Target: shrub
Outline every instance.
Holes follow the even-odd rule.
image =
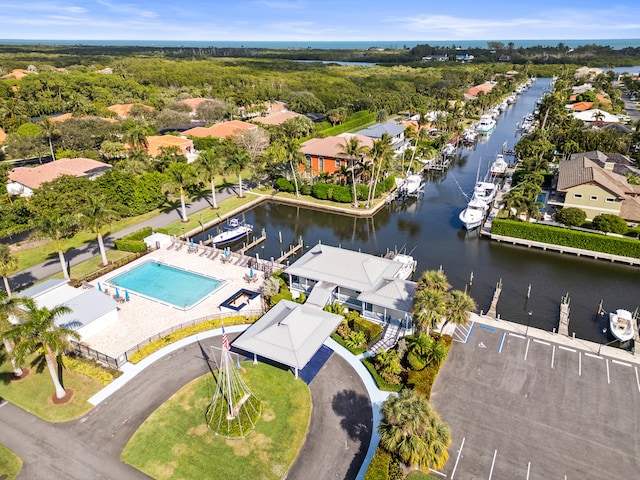
[[[315,183],[311,189],[311,193],[313,197],[323,200],[327,200],[328,198],[329,185],[323,182]]]
[[[382,333],[382,327],[379,325],[363,318],[358,315],[357,317],[353,318],[352,325],[353,330],[364,333],[369,343],[374,343],[378,340]]]
[[[395,384],[391,384],[387,382],[380,376],[375,367],[374,362],[372,358],[362,358],[361,361],[367,369],[376,383],[378,388],[383,391],[398,392],[402,389],[402,385]]]
[[[407,355],[406,358],[411,370],[419,371],[425,368],[427,364],[427,362],[425,358],[414,351],[410,351]]]
[[[291,193],[295,192],[295,187],[290,181],[283,177],[281,177],[276,180],[276,188],[281,191]]]
[[[492,223],[492,234],[524,239],[551,244],[571,247],[629,257],[640,258],[640,242],[629,238],[621,238],[606,236],[600,234],[570,230],[569,229],[507,219],[494,219]]]
[[[586,213],[582,210],[578,208],[574,207],[566,207],[561,209],[556,212],[555,217],[558,222],[568,226],[579,226],[583,224],[586,219]]]
[[[391,457],[389,453],[380,447],[378,447],[375,452],[372,458],[366,473],[365,472],[364,480],[389,480],[389,468],[391,461]]]
[[[113,381],[114,377],[120,374],[119,370],[110,369],[97,364],[96,362],[82,358],[78,358],[74,356],[68,356],[62,355],[62,363],[65,368],[79,374],[92,379],[105,386]],[[118,372],[115,376],[113,372]]]
[[[140,240],[135,240],[125,238],[121,239],[117,239],[113,242],[117,250],[125,251],[135,253],[143,252],[147,250],[147,246],[145,242]]]
[[[350,348],[360,348],[366,345],[367,341],[367,335],[362,331],[352,331],[345,340],[345,344]]]
[[[430,366],[429,367],[419,371],[409,371],[408,375],[407,384],[413,388],[418,393],[419,393],[429,400],[430,397],[431,389],[437,375],[437,369]]]
[[[625,234],[628,229],[626,222],[620,217],[616,215],[610,214],[600,214],[593,218],[592,223],[593,228],[603,232],[608,233]]]
[[[275,295],[271,296],[269,300],[270,305],[273,306],[277,304],[280,300],[292,300],[292,295],[289,289],[281,289],[280,292]]]

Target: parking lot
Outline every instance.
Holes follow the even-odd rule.
[[[636,458],[640,452],[640,379],[637,364],[566,345],[490,326],[477,323],[457,328],[450,353],[433,388],[431,400],[441,416],[451,427],[453,443],[449,450],[450,459],[443,471],[433,473],[443,478],[467,480],[480,479],[558,479],[562,480],[611,478],[634,479],[640,475],[640,461]]]

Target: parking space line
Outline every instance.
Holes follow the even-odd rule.
[[[640,380],[638,372],[638,369],[636,365],[635,370],[637,386],[640,393]]]
[[[494,332],[497,330],[494,328],[483,325],[481,325],[480,328],[490,331]]]
[[[465,437],[463,437],[461,444],[454,466],[453,470],[451,474],[451,479],[453,480],[457,467],[461,454],[463,447],[464,447]]]
[[[529,480],[530,471],[531,463],[532,462],[528,462],[527,473],[526,480]]]
[[[608,384],[610,384],[610,377],[609,364],[608,359],[604,359],[606,360],[607,377]]]
[[[502,353],[501,352],[503,345],[505,337],[505,332],[503,332],[500,344],[499,346],[498,353]]]
[[[442,472],[435,470],[434,470],[430,468],[430,473],[436,474],[442,476],[446,478],[448,476]]]
[[[494,452],[493,460],[492,462],[491,469],[489,475],[488,480],[491,480],[494,467],[497,454],[497,448]]]
[[[553,345],[552,355],[551,364],[551,368],[554,369],[555,352],[555,345]]]
[[[576,350],[571,348],[560,345],[559,344],[559,348],[565,350],[565,351],[569,351],[575,353],[576,353]]]
[[[550,346],[550,343],[548,342],[536,339],[533,339],[534,342],[548,346]]]
[[[632,365],[628,363],[614,359],[612,359],[612,362],[617,364],[629,367],[633,366]]]
[[[579,352],[579,376],[581,376],[581,372],[582,360],[581,361],[582,356],[582,352]]]
[[[525,362],[527,359],[528,353],[530,342],[532,340],[528,339],[527,341],[527,345],[524,358]]]
[[[510,332],[509,331],[509,335],[517,338],[523,339],[527,338],[525,336],[518,334]]]
[[[600,360],[604,358],[598,355],[587,352],[585,352],[585,355],[590,357],[593,358],[600,359]]]
[[[472,322],[471,328],[470,328],[467,336],[464,343],[468,343],[468,341],[471,335],[473,329],[475,325],[475,322]]]

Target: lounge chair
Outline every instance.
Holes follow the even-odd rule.
[[[185,244],[181,242],[181,244],[180,242],[176,249],[176,251],[180,251],[184,245]]]
[[[167,250],[172,250],[174,247],[176,243],[177,242],[173,241],[172,242],[167,248]]]

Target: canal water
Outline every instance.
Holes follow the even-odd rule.
[[[579,338],[605,343],[614,339],[601,329],[608,324],[596,315],[600,299],[607,311],[623,308],[633,311],[640,303],[640,272],[638,268],[496,243],[480,237],[477,232],[465,232],[457,216],[467,203],[464,193],[472,192],[479,166],[482,176],[505,142],[511,150],[517,141],[516,124],[535,108],[535,102],[549,86],[549,79],[539,79],[529,91],[519,96],[517,102],[500,115],[495,131],[472,148],[461,149],[448,171],[431,175],[427,180],[424,195],[417,199],[393,202],[371,218],[362,219],[270,203],[265,203],[245,213],[245,220],[253,225],[256,236],[265,228],[268,240],[248,254],[258,253],[261,258],[277,257],[301,236],[306,249],[317,242],[375,254],[383,254],[389,249],[406,249],[418,262],[417,276],[422,271],[442,267],[455,289],[469,288],[480,310],[487,311],[497,282],[502,279],[503,287],[497,310],[502,318],[551,331],[558,326],[560,300],[567,293],[571,300],[569,332]],[[468,285],[473,271],[473,284]],[[530,284],[530,299],[526,298]]]

